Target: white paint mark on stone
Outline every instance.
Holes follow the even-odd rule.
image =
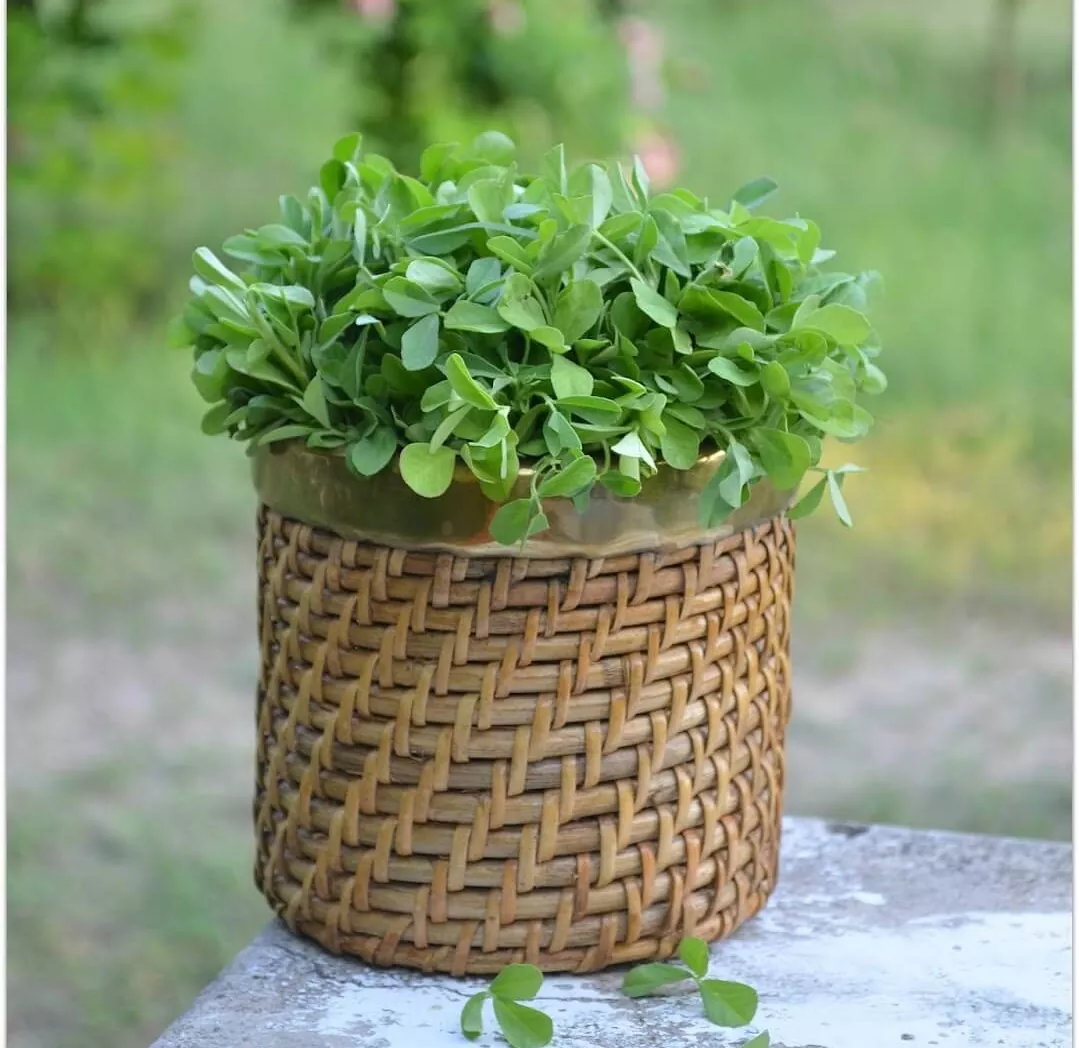
[[[881,893],[858,891],[851,893],[850,897],[856,901],[871,906],[882,906],[886,904],[886,899]]]

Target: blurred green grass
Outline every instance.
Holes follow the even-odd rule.
[[[988,0],[829,3],[672,0],[662,8],[675,87],[669,114],[683,154],[685,182],[715,199],[762,171],[780,179],[780,205],[815,217],[845,264],[880,269],[888,292],[877,308],[893,386],[879,404],[880,429],[850,456],[872,469],[847,491],[858,526],[850,535],[825,518],[800,528],[798,627],[809,663],[817,637],[853,651],[861,631],[897,624],[947,634],[972,615],[995,620],[1020,657],[1031,631],[1067,642],[1070,542],[1070,58],[1064,0],[1028,5],[1022,23],[1023,105],[1004,135],[990,132],[982,88]],[[75,637],[138,661],[163,636],[197,666],[210,648],[251,634],[251,496],[241,451],[197,435],[198,402],[186,383],[187,360],[163,349],[163,316],[118,337],[91,316],[20,314],[9,326],[9,607],[14,661],[49,660]],[[222,777],[222,761],[237,761],[235,746],[187,739],[204,713],[166,709],[182,731],[119,737],[83,754],[79,740],[33,733],[46,773],[12,778],[9,823],[11,1043],[19,1048],[137,1048],[148,1043],[268,916],[250,885],[246,767]],[[332,138],[345,129],[350,85],[321,64],[316,43],[270,5],[205,3],[178,119],[180,200],[166,217],[162,250],[181,294],[190,249],[270,216],[278,192],[304,186]],[[1015,833],[1070,834],[1067,782],[1032,778],[1021,798],[994,781],[987,766],[942,771],[932,796],[901,782],[850,781],[825,814]],[[12,707],[12,748],[43,705],[80,701],[80,694],[36,693],[30,685]],[[1050,689],[1031,713],[1031,730],[1059,734],[1069,729],[1068,694]],[[220,671],[240,703],[249,702],[253,647],[223,661]],[[85,688],[108,698],[115,668],[105,660]],[[873,731],[868,716],[841,730]]]

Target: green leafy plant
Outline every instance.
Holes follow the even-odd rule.
[[[504,1039],[514,1048],[541,1048],[550,1043],[553,1036],[552,1020],[545,1013],[520,1003],[534,998],[543,984],[543,976],[538,968],[529,964],[511,964],[500,971],[488,988],[470,997],[462,1009],[460,1020],[462,1033],[470,1040],[478,1038],[483,1032],[482,1022],[484,1006],[487,1000],[492,1001],[495,1018]]]
[[[695,983],[703,1004],[706,1017],[714,1024],[724,1027],[741,1027],[749,1024],[755,1016],[758,1004],[758,995],[755,989],[743,983],[707,978],[709,955],[707,943],[699,939],[690,937],[682,940],[678,947],[678,956],[683,965],[668,963],[649,963],[637,966],[627,973],[623,982],[623,993],[632,998],[651,995],[666,987],[689,980]],[[767,1048],[769,1042],[767,1033],[762,1033],[746,1044],[743,1048]]]
[[[358,133],[339,140],[305,201],[283,196],[280,221],[229,238],[223,251],[244,266],[238,274],[206,247],[195,252],[191,296],[175,331],[180,343],[195,348],[194,383],[211,406],[202,427],[257,446],[288,440],[339,452],[361,477],[396,468],[415,493],[433,499],[446,492],[458,468],[468,469],[498,509],[488,526],[495,540],[509,545],[545,529],[544,499],[569,496],[582,508],[597,482],[619,497],[633,498],[662,464],[683,471],[717,449],[726,455],[700,496],[701,524],[715,527],[745,502],[764,477],[780,491],[793,491],[820,462],[825,436],[849,443],[864,436],[873,420],[859,399],[885,389],[876,336],[865,314],[867,292],[876,275],[829,272],[817,225],[803,218],[773,219],[755,212],[777,189],[766,177],[737,190],[722,209],[684,189],[653,195],[643,164],[592,163],[569,169],[562,146],[547,152],[537,174],[519,172],[511,140],[488,131],[467,146],[437,144],[423,151],[418,178],[401,173],[384,156],[364,151]],[[811,512],[827,491],[843,523],[850,523],[840,487],[848,467],[827,472],[796,510]],[[526,467],[527,494],[510,499]]]

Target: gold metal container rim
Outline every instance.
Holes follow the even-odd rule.
[[[489,500],[468,468],[459,463],[449,490],[434,500],[417,495],[404,483],[396,461],[374,477],[361,478],[350,471],[341,452],[314,449],[292,442],[256,448],[252,456],[252,473],[257,494],[264,504],[284,516],[327,529],[344,538],[411,550],[428,550],[464,556],[550,558],[573,556],[597,557],[685,546],[723,538],[757,525],[784,512],[793,501],[794,491],[779,492],[764,478],[755,485],[750,500],[715,529],[702,528],[698,519],[700,493],[726,456],[722,450],[703,457],[689,470],[681,471],[663,464],[654,477],[644,480],[639,496],[621,499],[597,483],[593,489],[586,511],[579,513],[570,498],[545,498],[543,506],[550,528],[512,548],[500,544],[490,535],[489,524],[499,505]],[[510,498],[528,496],[532,470],[523,467]]]

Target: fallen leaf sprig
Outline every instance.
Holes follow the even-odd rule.
[[[744,983],[708,978],[709,954],[707,944],[699,939],[690,937],[682,940],[678,947],[678,955],[681,965],[672,963],[647,963],[631,969],[624,978],[622,989],[626,996],[636,998],[650,995],[665,987],[689,980],[694,982],[702,1000],[705,1014],[709,1021],[718,1026],[731,1028],[748,1025],[754,1018],[758,1005],[758,994],[754,988]],[[768,1048],[769,1038],[767,1033],[762,1033],[746,1044],[743,1048]]]
[[[463,1007],[460,1019],[461,1031],[468,1040],[476,1040],[483,1033],[483,1012],[486,1001],[491,999],[496,1022],[506,1042],[513,1048],[544,1048],[553,1038],[553,1023],[548,1015],[519,1002],[534,999],[543,983],[543,975],[537,967],[529,964],[512,964],[501,970],[488,988],[470,997]]]

